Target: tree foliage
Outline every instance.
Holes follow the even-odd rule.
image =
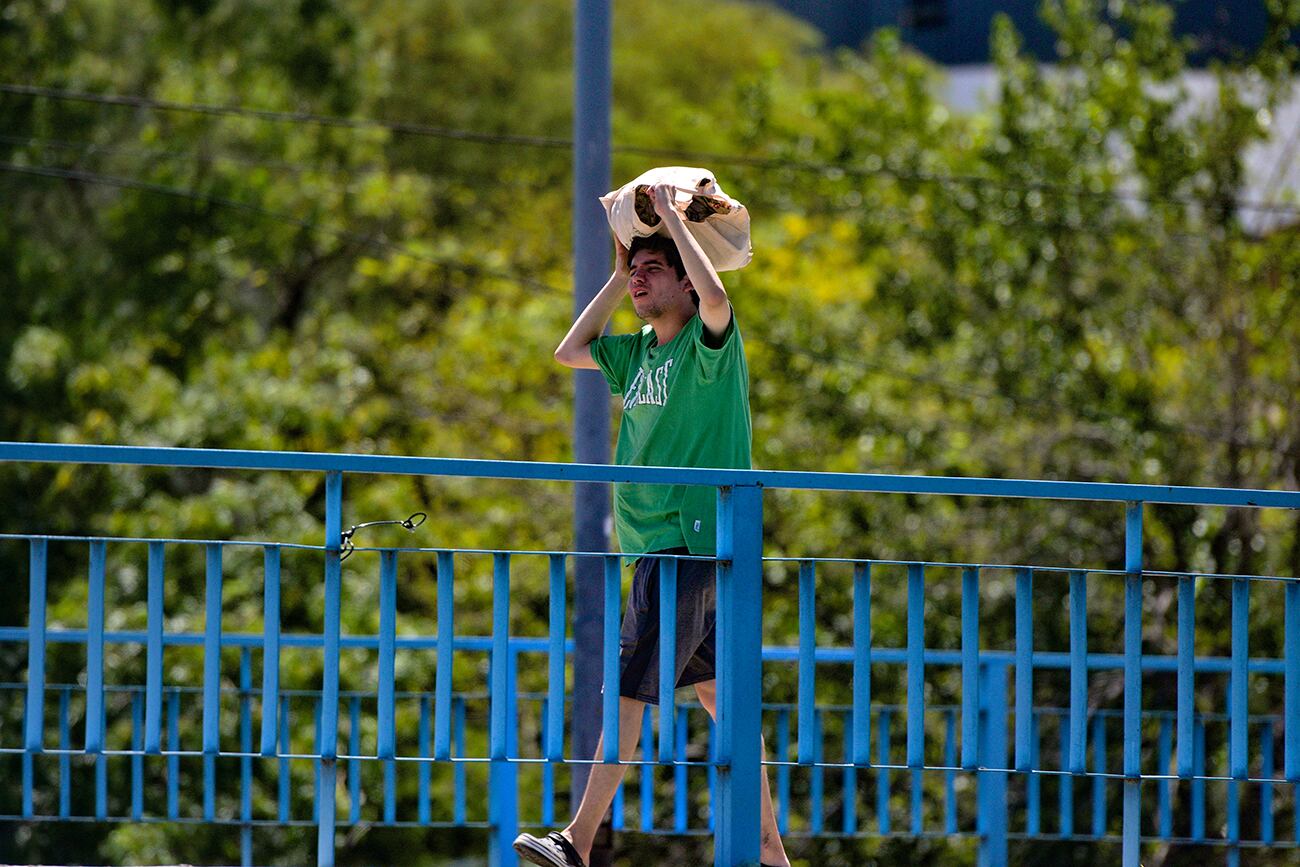
[[[1300,483],[1300,250],[1293,225],[1259,236],[1242,217],[1245,151],[1274,134],[1272,114],[1294,85],[1296,2],[1270,2],[1270,31],[1255,54],[1217,67],[1214,101],[1192,101],[1183,81],[1189,47],[1172,34],[1170,6],[1151,1],[1046,0],[1042,14],[1058,35],[1058,63],[1046,69],[1023,55],[1013,26],[1001,19],[990,35],[999,90],[987,110],[959,116],[938,98],[942,72],[883,30],[858,51],[825,52],[812,31],[766,6],[671,1],[615,10],[615,182],[661,160],[648,152],[746,155],[744,161],[699,156],[753,212],[756,262],[726,279],[750,353],[756,466],[786,469],[1089,480],[1293,489]],[[549,356],[571,318],[569,216],[571,92],[571,11],[567,2],[142,0],[0,2],[0,80],[52,88],[346,119],[335,124],[0,92],[0,288],[0,439],[569,461],[570,378]],[[1109,568],[1122,564],[1123,520],[1118,506],[769,493],[766,553],[775,557],[825,556]],[[5,531],[317,542],[322,535],[322,480],[306,476],[22,466],[0,470]],[[418,542],[425,547],[569,549],[569,488],[430,479],[349,481],[348,523],[429,511]],[[1147,510],[1150,569],[1300,575],[1300,521],[1293,515],[1165,507]],[[146,827],[121,827],[86,840],[104,858],[232,858],[233,838]],[[202,554],[181,547],[169,567],[169,630],[202,630]],[[404,557],[399,599],[402,632],[432,634],[436,601],[431,560]],[[52,547],[50,620],[84,624],[84,552]],[[228,563],[226,629],[261,629],[261,574],[251,553]],[[767,565],[766,639],[791,644],[796,634],[795,564],[777,560]],[[284,629],[320,629],[319,563],[302,554],[285,584]],[[361,554],[348,564],[344,632],[376,630],[377,562]],[[143,624],[143,547],[110,555],[110,599],[137,628]],[[468,558],[458,594],[458,632],[490,631],[490,563]],[[851,641],[851,581],[831,570],[818,584],[821,643]],[[933,572],[927,644],[958,645],[956,574]],[[517,632],[544,635],[547,591],[542,567],[525,566],[513,600]],[[1199,581],[1201,653],[1227,652],[1227,586]],[[901,645],[905,622],[901,576],[882,567],[875,620],[880,643]],[[1148,587],[1146,650],[1173,652],[1172,581]],[[987,569],[989,646],[1010,646],[1005,571]],[[1275,653],[1281,642],[1280,608],[1258,594],[1251,652]],[[1097,581],[1089,601],[1098,624],[1119,618],[1119,586]],[[399,659],[399,681],[416,690],[432,683],[432,657]],[[115,682],[143,682],[143,652],[114,649]],[[318,683],[319,659],[286,658],[286,686]],[[51,649],[51,682],[75,682],[83,662]],[[1063,575],[1043,576],[1037,594],[1044,614],[1064,599]],[[21,587],[26,551],[0,541],[5,573]],[[345,684],[363,690],[375,676],[367,659],[345,660]],[[178,653],[168,679],[196,682],[202,656]],[[793,698],[794,670],[770,670],[769,698]],[[1063,650],[1065,624],[1044,616],[1040,646]],[[0,647],[0,669],[20,679],[26,651]],[[306,860],[306,843],[286,836],[273,844],[286,861]],[[1096,677],[1092,705],[1119,706],[1113,682]],[[457,686],[482,679],[480,659],[459,659]],[[1269,683],[1251,709],[1280,707],[1280,685]],[[1173,683],[1149,679],[1150,701],[1168,701]],[[355,840],[355,858],[384,858],[378,845]],[[899,699],[903,684],[882,679],[880,700]],[[1221,683],[1201,689],[1205,708],[1222,699]],[[19,855],[45,855],[39,833]],[[1093,647],[1118,649],[1099,625]],[[939,679],[933,702],[957,695]],[[1035,698],[1063,701],[1047,683]],[[846,698],[827,682],[820,699]],[[368,542],[404,544],[379,531]]]

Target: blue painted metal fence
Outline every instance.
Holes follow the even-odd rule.
[[[715,486],[719,492],[718,614],[719,716],[715,726],[697,705],[668,701],[645,715],[637,778],[625,786],[637,806],[636,829],[657,834],[714,833],[717,865],[754,864],[758,861],[760,733],[774,751],[767,762],[782,832],[822,836],[899,835],[971,839],[983,865],[1007,864],[1010,841],[1052,839],[1117,844],[1124,865],[1138,865],[1144,843],[1222,846],[1232,864],[1244,847],[1296,847],[1300,836],[1300,582],[1291,577],[1168,573],[1143,568],[1143,503],[1274,509],[1300,509],[1297,493],[1079,483],[541,464],[363,456],[0,443],[0,461],[168,466],[324,473],[327,530],[323,546],[180,539],[109,539],[8,532],[0,543],[26,546],[27,626],[0,628],[0,641],[26,644],[26,680],[0,684],[0,720],[21,707],[20,732],[0,728],[0,753],[22,764],[16,803],[0,803],[0,820],[165,821],[238,825],[244,863],[253,863],[252,830],[258,826],[315,825],[319,864],[333,864],[336,830],[353,824],[487,827],[493,864],[514,864],[509,843],[520,827],[545,827],[568,818],[556,812],[556,769],[593,760],[565,754],[567,579],[577,556],[600,556],[606,575],[605,677],[616,674],[621,558],[560,552],[356,549],[380,579],[377,635],[341,635],[340,537],[345,473],[378,473],[565,481],[667,482]],[[1111,501],[1123,506],[1127,541],[1123,570],[803,558],[762,558],[762,495],[766,488]],[[264,627],[261,634],[224,633],[222,619],[227,553],[250,546],[261,551]],[[169,557],[192,545],[203,551],[205,617],[203,634],[167,632],[163,596]],[[438,631],[432,636],[397,636],[396,586],[399,557],[436,562]],[[51,548],[86,551],[86,629],[51,629],[45,608]],[[283,557],[314,558],[323,591],[323,630],[318,635],[280,632]],[[106,564],[110,554],[146,562],[147,625],[143,631],[106,629]],[[513,567],[524,560],[546,562],[550,633],[543,639],[510,635]],[[762,569],[797,571],[799,644],[762,647]],[[1231,654],[1226,658],[1195,655],[1196,581],[1231,583]],[[456,634],[454,588],[460,563],[491,559],[491,635]],[[1177,655],[1143,653],[1144,581],[1177,584]],[[1089,650],[1088,591],[1122,586],[1122,653]],[[852,646],[818,644],[818,588],[843,579],[852,586]],[[960,647],[926,646],[928,587],[951,579],[960,589]],[[905,596],[904,643],[886,648],[873,641],[873,584],[897,582]],[[1035,593],[1064,587],[1069,650],[1035,648]],[[1250,657],[1251,599],[1281,602],[1285,641],[1279,658]],[[1011,587],[1011,649],[982,648],[981,602]],[[429,692],[396,689],[395,656],[412,650],[436,654],[436,677]],[[85,683],[46,683],[46,661],[55,644],[85,648]],[[281,688],[281,653],[320,653],[320,689]],[[375,653],[375,689],[341,689],[340,654],[359,648]],[[133,646],[145,650],[144,684],[107,683],[109,650]],[[795,702],[763,702],[762,665],[797,668]],[[458,653],[487,655],[486,690],[456,690],[452,662]],[[167,682],[166,650],[203,648],[198,682]],[[1122,708],[1087,707],[1089,676],[1119,676]],[[850,704],[818,702],[817,681],[827,667],[852,684]],[[1228,678],[1224,706],[1212,713],[1195,706],[1197,678]],[[1035,681],[1068,677],[1068,707],[1036,706]],[[1173,677],[1173,707],[1143,706],[1144,681]],[[1251,687],[1281,682],[1282,707],[1250,714]],[[617,761],[617,703],[611,690],[602,709],[608,761]],[[89,813],[73,814],[73,770],[93,773]],[[518,689],[520,666],[547,670],[545,693]],[[413,769],[419,781],[413,813],[398,795],[397,776]],[[310,810],[296,800],[295,770],[312,771]],[[239,651],[236,684],[223,685],[222,648]],[[293,743],[294,720],[307,716],[312,746]],[[627,828],[628,796],[621,790],[614,808],[615,828]],[[899,683],[902,703],[876,702],[882,684]],[[662,593],[672,593],[677,558],[664,558]],[[939,682],[955,684],[952,702],[928,703]],[[1245,797],[1257,798],[1252,831],[1241,822]],[[435,773],[452,802],[431,802]],[[1208,744],[1226,744],[1221,768]],[[160,778],[165,796],[145,797]],[[667,608],[660,628],[672,635]]]

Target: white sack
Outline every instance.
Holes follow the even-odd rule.
[[[624,246],[629,246],[633,238],[669,233],[655,211],[648,190],[661,182],[676,187],[676,203],[683,216],[687,228],[717,271],[735,270],[744,267],[752,258],[749,214],[744,205],[723,193],[711,172],[705,169],[673,166],[652,169],[620,188],[601,197],[613,233]]]

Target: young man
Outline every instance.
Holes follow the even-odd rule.
[[[615,462],[626,465],[749,468],[751,443],[747,368],[741,339],[725,289],[674,205],[674,189],[664,184],[653,188],[654,210],[672,235],[634,239],[629,249],[617,242],[615,273],[573,324],[555,353],[556,360],[570,367],[600,369],[624,404]],[[714,556],[716,535],[715,490],[688,485],[616,485],[615,514],[620,547],[626,552]],[[620,637],[620,755],[625,761],[635,755],[645,703],[658,703],[658,636],[659,606],[658,559],[638,559]],[[714,564],[708,560],[678,560],[676,685],[693,686],[701,704],[716,719],[715,613],[716,591]],[[626,772],[626,765],[593,765],[582,801],[570,826],[541,838],[522,833],[513,845],[520,857],[545,867],[585,867],[594,837]],[[764,773],[762,783],[762,864],[788,867]],[[605,337],[601,334],[626,291],[646,327],[634,334]],[[603,756],[603,738],[595,757]]]

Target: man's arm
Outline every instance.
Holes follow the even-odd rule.
[[[652,190],[656,211],[662,219],[677,247],[680,257],[693,287],[700,299],[699,315],[707,335],[714,340],[721,340],[731,320],[732,311],[725,289],[714,267],[686,226],[681,214],[675,206],[675,188],[668,184],[658,184]]]
[[[596,294],[576,320],[554,353],[555,360],[570,368],[598,369],[591,353],[590,344],[603,333],[606,325],[621,301],[629,280],[626,248],[616,237],[616,266],[605,286]]]

